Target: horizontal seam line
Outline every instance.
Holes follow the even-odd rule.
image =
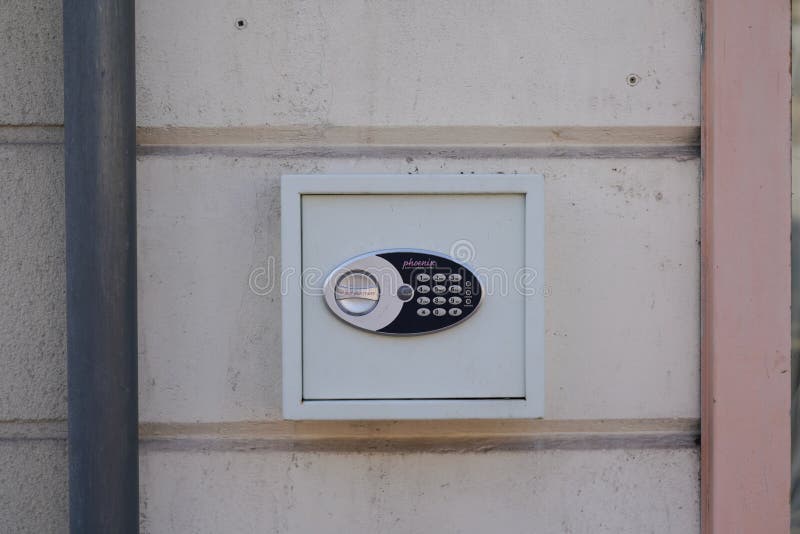
[[[497,159],[521,158],[620,159],[674,159],[680,161],[697,159],[700,155],[700,147],[693,145],[654,145],[618,146],[608,145],[586,146],[570,146],[548,145],[522,147],[462,146],[384,146],[368,145],[347,147],[309,146],[282,147],[251,145],[220,145],[216,146],[194,145],[139,145],[136,154],[143,157],[174,157],[200,155],[216,155],[224,157],[324,158],[398,158],[412,156],[422,159],[426,158]]]
[[[560,420],[519,421],[515,420],[445,421],[406,421],[358,423],[339,421],[296,423],[284,421],[213,423],[141,423],[139,427],[141,446],[151,450],[225,451],[279,450],[344,452],[349,451],[407,451],[434,452],[506,450],[511,451],[558,449],[570,450],[577,449],[696,448],[699,440],[699,419],[607,420]],[[0,442],[58,440],[67,439],[67,421],[0,422]]]
[[[301,147],[321,149],[341,150],[371,147],[384,149],[395,148],[477,148],[512,149],[559,147],[662,147],[695,147],[700,145],[700,128],[695,126],[587,127],[450,126],[394,127],[327,126],[323,127],[288,126],[284,127],[137,127],[137,146],[145,151],[159,148],[226,148],[259,147],[277,150]],[[63,137],[63,126],[51,125],[0,125],[0,143],[54,142],[56,137]]]
[[[623,420],[553,420],[523,421],[513,420],[353,422],[339,421],[296,423],[285,421],[215,423],[140,423],[139,430],[142,444],[156,448],[217,449],[279,449],[338,450],[369,448],[396,450],[482,449],[595,448],[659,447],[680,448],[695,446],[700,433],[698,419],[673,419]],[[0,421],[0,441],[63,440],[67,435],[67,421],[45,422]]]

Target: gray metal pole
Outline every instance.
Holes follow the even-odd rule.
[[[70,529],[74,533],[138,533],[137,329],[136,252],[134,28],[134,0],[63,0],[65,123],[68,393]]]

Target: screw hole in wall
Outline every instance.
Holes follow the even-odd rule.
[[[632,87],[637,85],[640,82],[641,78],[636,74],[632,73],[627,76],[626,80],[628,85]]]
[[[246,28],[247,24],[247,20],[243,18],[237,18],[235,22],[235,27],[240,30],[242,30]]]

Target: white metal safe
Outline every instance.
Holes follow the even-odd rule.
[[[282,179],[283,401],[285,419],[398,419],[543,417],[544,251],[543,180],[540,175],[497,175],[286,175]]]

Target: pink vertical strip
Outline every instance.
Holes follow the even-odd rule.
[[[703,532],[711,534],[762,533],[787,533],[789,528],[790,430],[790,173],[790,5],[788,0],[706,0],[705,62],[703,69],[703,159],[702,268],[703,282],[701,504]]]

